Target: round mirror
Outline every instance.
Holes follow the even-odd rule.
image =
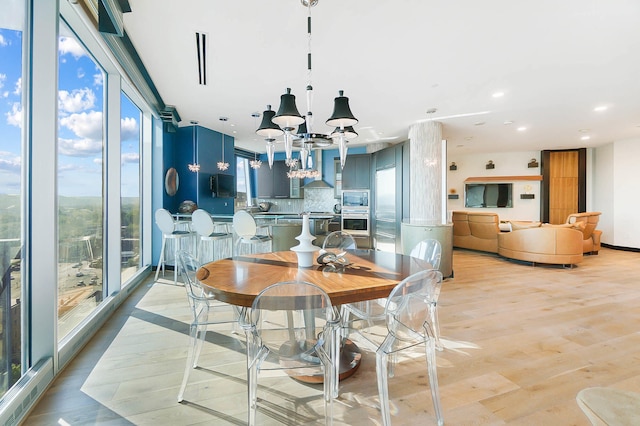
[[[172,167],[167,170],[165,178],[165,190],[169,196],[174,196],[177,192],[179,185],[179,179],[178,174],[176,169]]]

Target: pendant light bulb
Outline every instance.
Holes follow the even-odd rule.
[[[229,168],[229,163],[225,161],[224,150],[225,135],[224,131],[224,127],[223,125],[222,140],[222,160],[217,163],[218,170],[225,171]],[[228,119],[227,117],[220,117],[219,119],[225,124]]]
[[[188,164],[188,168],[190,172],[198,173],[200,169],[200,166],[197,161],[197,146],[196,142],[197,132],[196,127],[198,123],[197,121],[193,121],[189,122],[191,123],[193,127],[192,131],[193,157],[193,162],[192,164]]]

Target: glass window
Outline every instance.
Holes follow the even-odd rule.
[[[22,255],[22,227],[21,207],[23,202],[22,179],[22,161],[23,141],[21,135],[23,119],[22,90],[22,70],[24,15],[25,5],[23,1],[0,1],[0,63],[0,274],[0,399],[21,376],[21,365],[22,343],[21,339],[22,287],[21,259]]]
[[[104,151],[103,134],[104,72],[62,20],[59,40],[58,135],[58,281],[58,340],[62,339],[76,326],[91,313],[103,299],[103,216],[104,212],[103,175],[103,161]]]
[[[246,202],[247,206],[251,204],[251,185],[249,161],[248,159],[240,156],[236,156],[236,190],[237,192],[235,201],[241,203]]]
[[[140,109],[122,92],[121,97],[121,209],[121,271],[122,283],[126,283],[127,279],[134,275],[141,266],[140,246],[141,238],[140,183],[140,155],[141,139],[140,124],[142,115]]]

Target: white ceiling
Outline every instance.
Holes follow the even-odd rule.
[[[450,153],[540,150],[598,146],[618,140],[640,137],[640,0],[540,0],[534,1],[480,0],[322,0],[312,9],[313,37],[312,41],[315,132],[330,132],[324,122],[332,113],[333,99],[342,88],[359,123],[354,127],[361,136],[351,142],[351,146],[383,141],[398,142],[406,140],[411,124],[429,117],[442,121]],[[268,103],[277,111],[280,95],[290,86],[302,115],[306,110],[307,9],[297,0],[129,0],[133,12],[124,15],[125,27],[165,103],[176,107],[184,125],[195,119],[203,126],[235,135],[237,146],[264,153],[264,143],[255,133],[258,124],[250,114],[263,111]],[[194,32],[206,32],[209,37],[207,86],[199,85]],[[225,127],[219,120],[220,116],[230,117]],[[606,111],[593,111],[598,106],[607,106]],[[426,114],[429,108],[437,108],[436,114]],[[495,92],[503,92],[505,96],[493,98]],[[487,113],[478,115],[450,117],[465,114]]]

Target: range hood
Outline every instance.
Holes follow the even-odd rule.
[[[333,187],[321,179],[319,178],[317,179],[312,181],[304,186],[305,189],[322,188],[333,188]]]
[[[327,183],[323,179],[322,181],[322,176],[319,176],[309,183],[302,187],[306,189],[312,188],[310,189],[319,188],[334,188]],[[322,172],[322,155],[320,149],[314,150],[315,158],[315,163],[316,169]]]

